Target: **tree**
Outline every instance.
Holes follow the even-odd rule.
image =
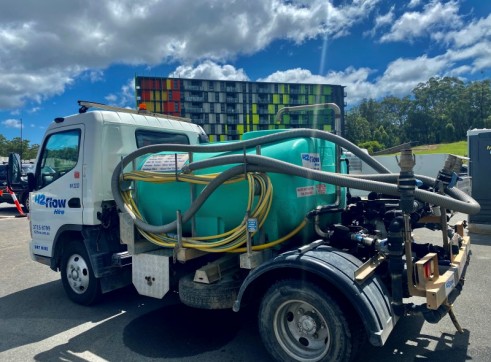
[[[22,160],[28,160],[35,159],[40,145],[35,144],[31,146],[29,140],[23,139],[21,143],[20,137],[16,137],[9,141],[2,135],[0,135],[0,156],[7,157],[11,153],[15,153],[22,154]]]
[[[431,132],[430,139],[437,143],[442,142],[441,138],[445,131],[445,127],[449,122],[453,124],[456,130],[456,137],[460,139],[465,137],[464,127],[457,127],[457,123],[466,124],[468,123],[466,112],[461,111],[468,107],[468,103],[465,95],[465,85],[463,81],[454,77],[435,78],[431,77],[426,83],[420,83],[413,91],[414,96],[413,107],[413,113],[426,114],[425,120],[431,124]]]
[[[346,138],[352,142],[356,144],[366,141],[371,140],[370,126],[367,120],[356,110],[352,112],[349,112],[346,116],[346,121],[345,125],[346,133]]]
[[[382,125],[380,125],[373,133],[373,139],[378,142],[381,146],[383,148],[387,148],[390,143],[389,136]]]
[[[366,141],[368,142],[364,142],[359,145],[360,148],[364,148],[368,150],[369,154],[373,154],[375,152],[379,151],[383,149],[382,145],[381,145],[376,141]]]
[[[481,128],[485,127],[486,120],[491,114],[491,84],[490,80],[485,80],[481,81],[471,82],[466,89],[466,97],[468,100],[468,112],[469,120],[467,125],[466,123],[467,128]]]

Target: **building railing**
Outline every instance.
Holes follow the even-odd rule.
[[[188,85],[184,87],[185,90],[202,91],[204,88],[202,86],[192,85]]]
[[[201,113],[203,112],[203,108],[199,107],[185,107],[184,109],[183,107],[183,112],[186,113]]]
[[[200,96],[185,96],[184,99],[185,101],[192,102],[202,102],[204,101],[204,97]]]

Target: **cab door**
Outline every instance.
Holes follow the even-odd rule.
[[[74,126],[60,128],[46,136],[37,162],[35,176],[36,185],[30,196],[30,211],[31,233],[33,239],[31,243],[32,252],[36,254],[51,257],[53,252],[53,244],[56,234],[62,229],[78,228],[82,223],[82,177],[84,130],[83,125],[72,125]]]

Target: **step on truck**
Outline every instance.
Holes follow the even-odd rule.
[[[30,252],[32,259],[60,272],[63,288],[74,303],[91,305],[103,294],[133,283],[139,294],[161,299],[170,291],[177,291],[181,301],[188,306],[205,309],[231,309],[238,311],[247,306],[257,308],[259,332],[267,350],[277,361],[346,361],[354,358],[363,342],[382,347],[399,319],[419,312],[429,323],[436,323],[448,313],[459,329],[451,306],[461,291],[469,256],[470,240],[464,233],[465,223],[448,224],[451,212],[478,213],[480,205],[454,185],[463,160],[451,155],[444,164],[435,169],[435,178],[414,174],[415,157],[409,148],[397,156],[400,172],[392,173],[364,151],[342,137],[339,107],[333,103],[282,108],[277,115],[278,123],[286,113],[326,108],[332,111],[332,127],[330,132],[312,129],[271,130],[246,132],[240,141],[210,143],[202,128],[187,119],[81,101],[78,114],[55,119],[47,129],[37,159],[34,172],[28,175],[30,194]],[[374,169],[375,175],[350,174],[347,158],[342,151],[350,152]],[[419,228],[439,229],[437,243],[417,239],[412,231]],[[19,158],[11,154],[9,166],[13,181],[18,177]],[[350,190],[365,190],[367,197],[352,196]]]

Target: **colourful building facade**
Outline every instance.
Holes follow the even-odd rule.
[[[344,127],[344,99],[346,95],[343,86],[323,84],[310,84],[209,80],[173,78],[149,77],[135,76],[135,92],[137,106],[145,102],[148,111],[190,118],[195,123],[201,125],[210,137],[211,141],[239,140],[242,134],[249,131],[291,128],[310,128],[331,131],[334,126],[334,112],[328,109],[311,112],[298,112],[285,114],[279,122],[274,119],[278,110],[286,106],[294,106],[321,103],[336,103],[341,109],[342,134]]]

